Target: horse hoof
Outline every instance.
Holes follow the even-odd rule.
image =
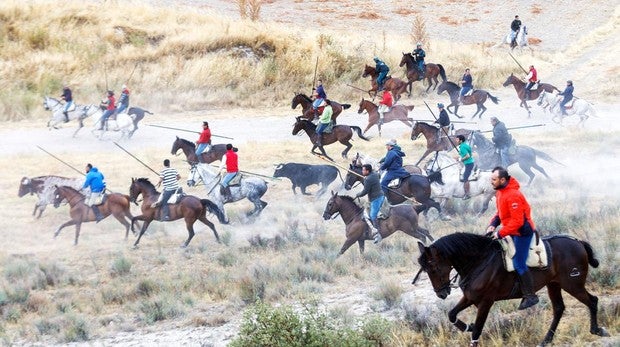
[[[593,332],[593,334],[603,337],[608,337],[610,336],[606,329],[602,327],[600,327],[597,332]]]
[[[136,250],[140,247],[136,244],[134,244],[132,248],[132,249]]]

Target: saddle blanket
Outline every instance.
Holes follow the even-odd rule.
[[[473,94],[474,90],[473,88],[471,89],[466,93],[465,92],[464,96],[471,96]]]
[[[179,202],[180,202],[181,198],[185,196],[185,194],[182,189],[183,188],[180,188],[169,198],[168,203],[169,204],[175,204]]]
[[[229,186],[237,186],[241,184],[241,179],[242,181],[243,176],[241,173],[237,173],[237,175],[233,177],[233,179],[229,182]]]
[[[527,266],[533,268],[543,268],[548,266],[548,255],[542,239],[538,238],[536,233],[532,238],[526,263]],[[510,236],[500,239],[500,244],[503,250],[505,267],[508,272],[513,272],[515,271],[512,259],[516,252],[514,245],[514,242]]]

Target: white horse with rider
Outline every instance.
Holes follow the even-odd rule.
[[[104,110],[105,110],[103,106],[99,106],[96,114],[97,120],[94,124],[94,127],[92,133],[100,139],[102,139],[107,131],[121,132],[121,138],[130,138],[138,128],[138,122],[144,117],[145,113],[154,114],[149,111],[138,107],[131,107],[121,113],[111,115],[103,126],[102,125],[103,120],[102,117]]]
[[[52,115],[48,121],[47,125],[49,129],[58,129],[59,124],[67,122],[63,113],[65,104],[59,100],[45,95],[43,105],[46,111],[51,111]],[[83,121],[86,118],[90,117],[98,111],[98,107],[95,105],[77,105],[74,103],[68,111],[68,121],[74,120],[78,120],[79,125],[77,130],[74,132],[73,137],[75,137],[80,129],[84,126]]]
[[[563,96],[558,95],[544,91],[542,91],[539,96],[536,104],[541,105],[548,102],[550,111],[553,116],[551,120],[562,125],[563,119],[569,116],[576,115],[579,117],[579,121],[577,125],[583,126],[585,121],[591,116],[596,117],[596,113],[591,103],[588,102],[581,98],[573,97],[565,106],[567,115],[563,115],[560,106],[561,101],[563,100]]]
[[[526,48],[526,47],[532,51],[532,48],[528,44],[528,37],[527,39],[528,31],[526,25],[521,25],[519,31],[516,35],[515,45],[513,47],[513,35],[514,35],[512,31],[507,34],[503,39],[494,46],[492,47],[496,48],[505,44],[508,44],[513,49],[517,47],[522,48]]]

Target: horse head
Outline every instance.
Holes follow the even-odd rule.
[[[516,77],[511,72],[511,74],[506,80],[503,84],[504,87],[506,87],[511,84],[514,84],[515,82]]]
[[[414,141],[417,139],[422,132],[422,130],[420,122],[414,121],[413,123],[411,136],[411,140]]]
[[[374,77],[376,74],[376,70],[374,67],[367,65],[365,65],[364,70],[362,76],[364,78],[365,78],[370,75]]]
[[[299,116],[294,118],[296,118],[296,121],[293,126],[292,135],[297,135],[301,130],[305,129],[306,126],[304,122],[305,120],[301,117]]]
[[[365,104],[366,100],[362,97],[361,101],[359,105],[358,114],[362,114],[365,109],[366,109]]]
[[[421,269],[427,273],[436,294],[439,298],[444,299],[449,295],[451,290],[450,283],[450,274],[452,267],[448,261],[442,257],[438,249],[432,246],[426,247],[423,243],[419,242],[418,243],[419,250],[421,255],[418,259]]]
[[[323,215],[324,220],[328,220],[331,219],[332,215],[339,211],[339,205],[338,200],[339,202],[340,198],[337,193],[332,191],[331,193],[332,195],[328,201],[325,208]]]
[[[439,95],[445,91],[447,90],[448,84],[447,86],[447,81],[443,81],[437,88],[437,94]]]
[[[177,135],[176,138],[172,145],[171,154],[176,156],[180,155],[178,153],[179,149],[181,149],[182,145],[182,139],[180,139]]]
[[[345,177],[344,182],[344,186],[346,190],[350,190],[356,182],[361,180],[361,177],[358,175],[361,175],[361,165],[357,165],[356,161],[355,160],[349,165],[349,169]]]
[[[548,93],[544,90],[542,90],[539,95],[539,96],[537,100],[537,105],[540,106],[541,106],[547,94]]]
[[[57,209],[65,198],[63,194],[62,193],[62,189],[58,185],[54,185],[55,192],[54,190],[53,206]]]
[[[190,168],[189,174],[187,180],[187,185],[190,187],[194,187],[201,178],[199,173],[198,170],[197,164],[192,164]]]
[[[403,67],[407,62],[407,59],[408,53],[406,53],[402,52],[403,56],[401,59],[400,64],[399,62],[399,67]]]

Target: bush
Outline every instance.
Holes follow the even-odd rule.
[[[130,273],[131,267],[132,265],[130,260],[128,259],[123,255],[119,255],[112,263],[110,267],[110,274],[113,276],[124,276]]]
[[[374,298],[380,300],[384,301],[388,308],[392,308],[396,304],[400,302],[401,296],[404,291],[400,283],[394,282],[382,282],[379,286],[378,290],[373,294]]]
[[[88,341],[90,337],[89,327],[87,323],[83,317],[71,315],[68,318],[65,323],[66,325],[64,335],[64,341],[69,342]]]
[[[140,303],[139,309],[143,314],[144,321],[148,324],[153,324],[155,322],[178,317],[184,314],[184,312],[182,308],[176,300],[167,296],[160,296]]]
[[[140,296],[144,296],[148,297],[159,291],[159,287],[153,280],[147,279],[142,279],[137,285],[136,289],[136,293]]]

